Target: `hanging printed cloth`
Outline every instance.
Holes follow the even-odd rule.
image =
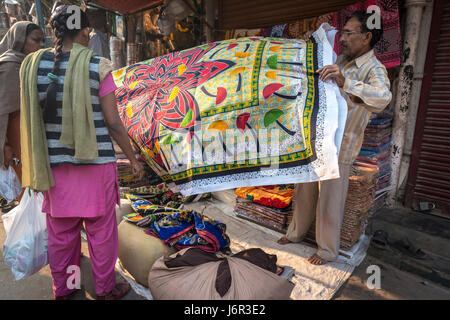
[[[349,6],[333,14],[333,20],[332,25],[335,26],[338,30],[342,30],[345,23],[345,18],[355,11],[362,10],[367,10],[370,6],[374,6],[380,9],[380,14],[382,18],[383,26],[383,34],[381,38],[374,48],[374,52],[377,58],[388,68],[394,67],[400,65],[401,61],[401,39],[400,22],[398,4],[398,0],[365,0]],[[339,44],[336,40],[336,53],[340,55],[341,49]]]
[[[333,49],[328,37],[332,38],[335,33],[328,24],[318,29],[311,41],[254,37],[216,42],[186,50],[172,53],[123,68],[112,72],[117,87],[116,94],[119,113],[130,137],[139,147],[149,165],[166,182],[174,182],[184,196],[248,186],[297,183],[339,178],[338,155],[346,118],[347,106],[335,84],[320,82],[315,71],[323,66],[334,63]]]

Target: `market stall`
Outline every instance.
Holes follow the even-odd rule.
[[[292,218],[292,183],[314,181],[300,178],[296,180],[271,179],[272,183],[255,180],[241,186],[238,180],[229,185],[222,180],[218,189],[211,182],[211,176],[194,184],[192,178],[183,180],[187,167],[174,168],[184,163],[182,154],[175,148],[180,139],[180,128],[186,128],[190,143],[196,139],[198,115],[207,116],[206,111],[226,103],[246,80],[245,76],[248,65],[238,63],[232,59],[234,66],[224,60],[234,56],[252,54],[253,43],[257,46],[261,36],[272,37],[272,53],[282,53],[272,70],[267,70],[266,75],[269,80],[277,79],[281,86],[287,85],[278,78],[285,76],[293,78],[300,77],[290,68],[281,68],[285,74],[276,75],[276,69],[291,58],[282,46],[296,47],[299,42],[286,42],[286,38],[301,39],[307,31],[315,31],[324,21],[334,25],[342,24],[345,6],[353,1],[335,3],[336,13],[320,12],[318,16],[311,7],[312,16],[297,15],[295,19],[287,17],[289,24],[277,25],[275,20],[266,20],[261,28],[246,29],[223,21],[228,13],[224,3],[220,3],[219,27],[214,34],[229,40],[221,43],[205,45],[205,38],[199,30],[206,29],[201,8],[194,8],[198,2],[193,1],[175,18],[167,3],[148,9],[132,5],[125,9],[115,4],[111,5],[109,9],[122,11],[125,15],[116,17],[116,36],[124,42],[120,47],[126,55],[124,68],[117,70],[113,73],[118,90],[117,94],[119,111],[140,156],[157,176],[165,182],[152,189],[147,181],[141,181],[141,188],[131,188],[122,182],[122,197],[131,204],[128,214],[122,210],[120,214],[124,218],[120,228],[125,234],[141,231],[154,228],[171,215],[178,214],[180,209],[189,208],[191,201],[204,203],[209,190],[213,192],[212,202],[217,202],[216,198],[223,198],[224,193],[233,193],[233,199],[223,211],[223,217],[217,215],[213,217],[204,212],[205,217],[220,222],[231,218],[224,213],[227,209],[233,219],[245,219],[247,223],[267,232],[285,233]],[[367,244],[364,232],[376,192],[386,188],[386,167],[381,174],[379,167],[360,164],[353,168],[341,238],[341,256],[349,261],[360,259]],[[221,62],[223,66],[211,64],[208,69],[224,70],[241,82],[226,83],[226,79],[210,76],[195,83],[206,95],[206,99],[199,96],[196,87],[183,87],[182,81],[166,88],[161,84],[165,97],[159,98],[153,114],[159,113],[158,120],[167,130],[154,129],[151,121],[146,123],[141,113],[154,107],[139,99],[143,95],[153,96],[152,92],[145,89],[149,86],[147,76],[153,69],[148,67],[158,64],[176,72],[166,75],[165,82],[191,73],[203,55]],[[259,129],[260,125],[250,118],[250,114],[236,118],[231,122],[216,116],[212,123],[201,122],[219,131],[229,129],[235,125],[239,130],[250,132],[255,128]],[[122,264],[141,285],[146,285],[145,276],[157,259],[139,257],[147,261],[147,269],[136,272],[136,266],[143,262],[130,262],[130,242],[122,243]],[[268,127],[269,123],[279,124],[288,138],[293,128],[286,128],[281,114],[262,115]],[[399,63],[399,49],[393,46],[383,60],[390,67]],[[168,245],[157,251],[163,256],[169,256],[168,249],[176,246],[177,241],[168,241],[160,234],[150,233]],[[178,107],[178,118],[169,116],[162,106],[169,105],[172,100]],[[265,100],[272,94],[275,102],[294,92],[279,91],[280,96],[276,97],[278,88],[271,89]],[[315,245],[314,224],[305,241],[311,245]],[[369,136],[365,146],[378,148],[378,141]],[[193,61],[176,62],[181,58],[180,52]],[[179,51],[201,45],[198,53],[191,50]],[[261,91],[268,92],[268,84],[261,85]],[[325,173],[318,179],[325,179],[333,177]],[[373,120],[374,126],[372,130],[383,120]],[[258,22],[248,19],[249,26]],[[199,109],[192,108],[191,103],[197,104]],[[99,5],[107,5],[99,1],[92,1]],[[205,80],[211,85],[201,86]],[[212,88],[211,84],[217,87],[218,82],[221,88]],[[187,1],[177,1],[180,6]],[[174,56],[164,55],[172,51]],[[193,88],[194,96],[188,93]],[[232,241],[241,241],[239,236]],[[225,176],[232,176],[231,170]],[[340,49],[332,44],[335,51]],[[234,29],[222,30],[230,26]],[[382,143],[387,143],[384,135]],[[229,230],[232,235],[237,230]],[[333,161],[327,163],[328,168]]]

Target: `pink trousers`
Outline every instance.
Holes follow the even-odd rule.
[[[118,254],[118,234],[115,210],[119,198],[116,163],[111,164],[82,166],[63,165],[52,168],[55,181],[55,186],[45,193],[43,210],[46,214],[48,235],[48,251],[49,263],[53,279],[53,288],[55,296],[63,296],[72,293],[75,289],[70,288],[73,278],[72,266],[80,267],[81,253],[81,229],[84,222],[86,232],[96,294],[110,292],[116,286],[114,269]]]
[[[48,245],[48,250],[49,262],[53,279],[53,291],[56,296],[63,296],[72,293],[75,289],[69,289],[67,283],[72,273],[68,273],[70,266],[76,266],[80,267],[81,253],[81,238],[80,234],[83,221],[85,226],[96,294],[110,292],[116,285],[114,269],[118,254],[118,235],[115,211],[113,209],[110,213],[98,218],[54,218],[47,214]]]

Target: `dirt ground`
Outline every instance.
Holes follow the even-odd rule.
[[[396,267],[394,263],[387,263],[385,258],[379,260],[380,255],[377,249],[370,248],[365,259],[354,271],[352,275],[344,285],[338,290],[333,299],[340,300],[397,300],[430,299],[435,300],[450,299],[450,289],[442,285]],[[53,300],[51,272],[48,265],[35,275],[18,281],[15,280],[10,270],[3,262],[3,251],[1,247],[0,276],[0,300]],[[74,296],[74,300],[94,299],[95,297],[87,243],[83,240],[82,245],[83,256],[82,261],[82,290]],[[369,289],[366,283],[369,276],[366,269],[372,265],[380,266],[381,273],[381,289]],[[131,290],[124,298],[124,300],[145,300]],[[0,221],[0,244],[4,243],[6,236],[1,218]],[[122,280],[118,272],[117,279]]]

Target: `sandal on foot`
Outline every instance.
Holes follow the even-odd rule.
[[[81,290],[79,289],[77,289],[72,292],[66,295],[62,296],[58,296],[54,295],[54,300],[69,300],[79,291]]]
[[[127,283],[117,283],[115,287],[111,292],[104,295],[98,295],[95,300],[118,300],[124,297],[130,290],[130,285]]]
[[[283,245],[288,244],[293,242],[289,240],[285,237],[283,237],[279,239],[278,238],[277,243]]]
[[[427,254],[410,242],[408,238],[403,238],[393,243],[393,247],[397,249],[403,253],[413,258],[418,259],[424,260],[428,257]]]

